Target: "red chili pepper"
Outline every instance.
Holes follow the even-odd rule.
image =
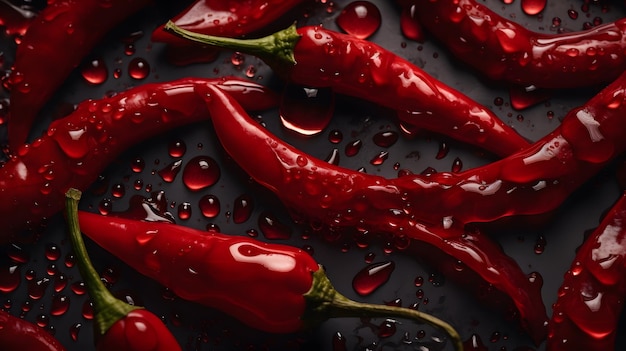
[[[420,215],[429,215],[421,207],[429,208],[428,193],[423,196],[414,190],[429,190],[429,179],[409,176],[393,179],[389,179],[339,167],[311,157],[278,139],[252,120],[230,96],[208,86],[207,95],[208,106],[217,135],[225,149],[253,179],[275,192],[290,211],[295,220],[326,224],[330,227],[357,228],[376,233],[390,233],[400,237],[407,237],[433,246],[460,261],[487,282],[511,297],[520,314],[521,322],[537,344],[545,338],[547,317],[541,294],[541,280],[529,279],[512,259],[504,254],[498,245],[479,233],[463,231],[463,225],[447,225],[447,217],[439,217],[434,221],[423,221]],[[433,196],[447,196],[441,192],[443,185],[431,183],[441,191]],[[461,207],[462,198],[458,198],[454,203]],[[410,183],[413,178],[413,184],[397,185],[405,181]],[[248,157],[252,149],[256,157]],[[413,206],[421,209],[414,213]],[[245,143],[240,139],[245,135]],[[450,215],[457,213],[451,210]]]
[[[71,188],[66,192],[66,214],[72,246],[75,252],[78,267],[94,307],[94,320],[95,342],[97,350],[144,351],[180,351],[181,347],[162,321],[158,317],[142,307],[130,305],[114,297],[108,290],[97,273],[90,260],[81,234],[78,216],[78,205],[81,195],[79,190]]]
[[[330,318],[343,317],[399,317],[428,323],[448,333],[455,349],[462,350],[462,342],[458,334],[451,325],[435,317],[413,309],[394,306],[361,303],[350,300],[335,290],[321,267],[308,253],[291,246],[261,242],[252,238],[207,232],[166,222],[155,222],[100,215],[87,212],[79,212],[79,219],[82,231],[95,242],[142,274],[155,280],[167,287],[181,298],[223,311],[252,327],[269,333],[293,333],[316,325]]]
[[[8,81],[11,87],[10,102],[11,102],[8,129],[9,145],[14,152],[26,141],[32,126],[40,110],[72,71],[104,36],[111,29],[128,17],[151,3],[151,0],[82,0],[78,2],[71,0],[58,0],[48,4],[30,25],[17,48],[11,75]]]
[[[559,290],[558,298],[553,307],[553,313],[549,326],[549,334],[547,346],[548,351],[579,349],[589,351],[614,350],[618,322],[621,316],[626,296],[626,229],[626,195],[622,195],[597,227],[578,250],[570,268],[565,274],[564,281]]]
[[[4,223],[0,242],[6,242],[22,229],[35,228],[43,220],[63,209],[64,193],[70,186],[84,190],[92,183],[111,161],[116,159],[120,153],[143,140],[176,127],[206,119],[208,115],[204,100],[195,91],[200,85],[215,84],[235,95],[239,101],[252,110],[263,109],[277,105],[277,97],[261,85],[234,78],[211,79],[191,78],[164,83],[143,85],[107,98],[82,102],[73,113],[52,123],[47,132],[31,144],[23,147],[0,168],[0,193],[2,197],[0,204],[0,222]]]
[[[20,351],[24,350],[35,351],[65,351],[64,347],[54,336],[42,328],[23,319],[15,317],[0,309],[0,344],[4,351]]]
[[[414,6],[414,12],[420,24],[449,48],[457,58],[473,67],[491,79],[526,86],[541,88],[568,88],[594,85],[614,81],[626,68],[626,55],[623,54],[626,49],[626,19],[621,19],[614,22],[600,25],[585,31],[559,34],[534,32],[501,16],[476,0],[442,1],[416,0],[399,0],[403,6]]]
[[[264,38],[244,40],[215,37],[193,33],[177,27],[170,21],[164,28],[190,40],[254,54],[263,59],[278,72],[297,84],[318,87],[330,87],[339,93],[366,99],[397,111],[402,123],[444,134],[465,142],[479,146],[499,155],[506,156],[528,146],[528,142],[503,122],[491,111],[459,92],[435,79],[408,61],[371,42],[317,27],[289,28]]]

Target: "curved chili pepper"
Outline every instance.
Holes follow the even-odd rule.
[[[545,339],[547,316],[540,292],[541,282],[529,278],[512,259],[504,254],[499,246],[478,232],[467,232],[459,225],[445,225],[440,217],[437,222],[423,221],[412,209],[413,205],[420,207],[419,201],[426,201],[428,195],[422,197],[411,188],[397,186],[398,181],[412,178],[389,179],[339,167],[311,157],[278,139],[252,120],[230,96],[208,86],[207,91],[208,106],[217,135],[227,152],[255,180],[276,193],[289,210],[296,221],[306,220],[334,227],[354,227],[377,233],[389,233],[414,239],[433,246],[460,261],[484,280],[511,297],[520,314],[522,324],[537,344]],[[251,149],[255,149],[255,158],[248,157]],[[246,138],[244,143],[240,142],[242,134]]]
[[[84,101],[69,115],[53,122],[46,133],[32,143],[18,150],[17,154],[0,167],[0,221],[3,225],[0,242],[7,242],[22,229],[35,228],[43,220],[63,209],[64,193],[70,186],[84,190],[93,182],[109,163],[130,147],[145,139],[173,128],[209,118],[204,101],[195,91],[200,85],[215,84],[235,95],[239,101],[254,110],[277,106],[277,97],[261,85],[234,78],[212,79],[190,78],[164,83],[146,84],[104,99]]]
[[[444,331],[448,334],[455,349],[462,350],[462,342],[458,334],[451,325],[435,317],[413,309],[384,305],[362,303],[350,300],[335,290],[320,265],[307,252],[291,246],[261,242],[251,238],[207,232],[166,222],[146,221],[79,212],[79,219],[82,231],[95,242],[142,274],[161,283],[181,298],[223,311],[251,327],[270,333],[291,333],[312,327],[330,318],[345,317],[399,317],[428,323]],[[252,288],[256,294],[248,294]]]
[[[622,195],[599,225],[578,250],[570,268],[565,274],[563,283],[559,290],[558,298],[553,307],[553,313],[549,326],[549,333],[547,351],[580,349],[589,351],[614,350],[618,323],[626,296],[626,231],[626,195]]]
[[[35,351],[65,351],[64,346],[48,332],[38,326],[23,319],[15,317],[0,309],[0,344],[4,351],[20,351],[24,350]]]
[[[104,284],[90,261],[80,230],[78,215],[78,205],[81,195],[79,190],[70,187],[66,194],[66,214],[72,246],[76,255],[78,267],[94,307],[94,329],[96,334],[95,341],[97,350],[108,351],[112,350],[129,351],[180,351],[181,347],[162,321],[158,317],[142,307],[130,305],[114,297]]]
[[[594,85],[614,81],[626,68],[626,57],[623,53],[626,49],[626,18],[600,25],[585,31],[559,34],[534,32],[497,14],[486,6],[474,0],[445,1],[413,0],[399,0],[405,6],[414,6],[416,16],[420,24],[447,47],[457,58],[473,67],[491,79],[526,86],[541,88],[568,88]]]
[[[243,40],[209,36],[193,33],[177,27],[169,21],[164,28],[190,40],[254,54],[264,60],[279,73],[298,84],[317,87],[330,87],[338,93],[363,98],[398,111],[399,117],[404,123],[450,136],[454,138],[486,149],[498,155],[505,156],[528,146],[528,142],[503,122],[491,111],[459,92],[435,79],[408,61],[371,42],[317,27],[289,28],[264,38]]]
[[[9,145],[14,153],[26,141],[39,111],[73,70],[102,38],[111,29],[128,17],[151,3],[151,0],[82,0],[78,2],[73,0],[58,0],[51,3],[43,9],[29,27],[17,49],[12,71],[8,81],[11,87],[8,131]]]

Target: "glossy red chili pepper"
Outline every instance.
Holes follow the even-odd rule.
[[[95,342],[97,350],[108,351],[112,350],[129,351],[180,351],[181,347],[162,321],[155,315],[143,308],[130,305],[114,297],[104,284],[90,261],[82,236],[78,218],[78,205],[81,195],[79,190],[71,188],[66,194],[66,216],[68,223],[70,237],[75,254],[78,267],[94,307],[94,320]]]
[[[164,83],[143,85],[107,98],[82,102],[73,113],[52,123],[47,132],[31,144],[23,147],[0,168],[0,221],[4,224],[0,242],[6,242],[22,229],[35,228],[43,220],[63,209],[64,192],[71,186],[84,190],[93,182],[109,163],[125,150],[145,139],[179,126],[207,119],[208,115],[204,100],[195,91],[199,85],[215,84],[235,95],[238,100],[253,110],[277,106],[277,97],[261,85],[235,78],[211,79],[191,78]]]
[[[57,0],[49,3],[29,26],[17,49],[11,75],[8,81],[11,88],[10,101],[11,102],[8,129],[9,144],[14,152],[26,141],[39,111],[74,69],[109,30],[131,15],[151,3],[151,0],[82,0],[78,2],[71,0]]]
[[[589,351],[614,350],[616,335],[618,331],[617,325],[623,309],[626,296],[626,229],[626,196],[622,195],[597,227],[578,250],[571,266],[564,276],[564,281],[559,290],[558,298],[553,307],[553,313],[549,326],[549,334],[547,346],[548,351],[579,349]]]
[[[542,33],[534,32],[517,23],[501,16],[476,0],[461,0],[457,1],[439,0],[399,0],[403,6],[414,6],[414,13],[420,24],[450,49],[458,59],[470,65],[491,79],[529,87],[548,88],[566,88],[588,86],[610,82],[617,78],[626,68],[626,57],[623,53],[626,48],[626,18],[600,25],[585,31],[570,33]]]
[[[82,231],[95,242],[142,274],[155,280],[170,289],[181,298],[220,310],[231,315],[251,327],[271,333],[292,333],[314,326],[328,318],[345,317],[399,317],[428,323],[447,332],[455,349],[462,350],[462,343],[460,337],[451,325],[433,316],[411,309],[394,306],[361,303],[350,300],[335,290],[320,265],[307,253],[295,247],[261,242],[252,238],[213,233],[176,225],[168,222],[155,222],[100,215],[87,212],[79,212],[79,219]]]
[[[420,215],[428,215],[427,211],[414,212],[413,207],[430,207],[417,202],[429,202],[428,197],[415,193],[416,187],[429,189],[426,179],[407,177],[389,179],[339,167],[311,157],[278,139],[251,119],[231,97],[208,86],[207,100],[217,135],[226,150],[252,178],[276,193],[290,211],[296,221],[308,221],[325,224],[331,227],[358,228],[376,233],[390,233],[400,237],[407,237],[433,246],[460,261],[484,280],[506,294],[510,296],[519,312],[522,323],[537,344],[545,338],[547,317],[540,291],[542,283],[534,274],[530,279],[512,259],[504,254],[499,246],[478,232],[466,232],[461,225],[453,225],[454,218],[439,217],[434,221],[423,221]],[[412,187],[397,184],[410,179],[416,181]],[[444,189],[439,184],[433,183],[434,188]],[[454,202],[460,207],[462,199],[458,199]],[[252,149],[256,157],[248,157]],[[440,192],[434,196],[447,196]],[[240,137],[245,135],[245,143]],[[450,215],[457,213],[451,210]]]
[[[36,325],[25,320],[11,315],[0,309],[0,344],[4,351],[20,351],[24,350],[35,351],[65,351],[64,347],[52,334]]]
[[[260,39],[241,40],[203,35],[183,30],[169,22],[164,28],[183,37],[195,41],[255,54],[264,60],[278,72],[297,84],[318,87],[331,87],[335,92],[366,99],[395,110],[403,123],[441,133],[462,141],[479,146],[503,157],[528,146],[528,142],[503,122],[491,111],[459,92],[432,77],[408,61],[371,42],[317,27],[290,28]]]

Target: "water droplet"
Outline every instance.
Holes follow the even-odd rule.
[[[55,276],[53,287],[54,291],[58,293],[62,291],[66,287],[68,282],[66,274],[60,273]]]
[[[578,18],[579,15],[577,11],[572,9],[568,9],[567,12],[568,17],[574,20]]]
[[[6,248],[6,253],[9,258],[13,261],[17,263],[24,263],[28,262],[30,258],[28,252],[24,250],[21,246],[19,246],[16,244],[12,244]]]
[[[86,294],[87,291],[84,282],[80,281],[72,283],[70,287],[73,293],[80,296]]]
[[[537,254],[542,254],[545,250],[546,245],[547,243],[546,239],[543,235],[539,235],[537,238],[537,239],[534,246],[534,252]]]
[[[148,62],[142,58],[135,58],[131,60],[128,66],[128,71],[131,78],[138,80],[145,79],[150,72],[150,66]]]
[[[187,149],[186,144],[183,140],[174,140],[168,144],[168,152],[171,157],[178,158],[182,157],[186,152]]]
[[[380,165],[384,163],[388,158],[389,154],[388,151],[382,151],[380,152],[370,160],[370,164],[375,165]]]
[[[359,39],[365,39],[369,37],[378,30],[381,24],[381,15],[380,11],[376,5],[368,1],[355,1],[350,3],[341,11],[336,20],[337,25],[345,32]]]
[[[417,5],[412,4],[405,7],[401,10],[400,23],[402,34],[407,38],[419,42],[424,42],[424,33],[421,25],[416,17]]]
[[[192,213],[192,207],[190,203],[188,202],[184,202],[178,205],[178,217],[182,220],[186,220],[190,218]]]
[[[331,89],[327,88],[309,88],[293,84],[289,84],[284,89],[281,101],[279,112],[282,125],[287,129],[303,135],[314,135],[319,133],[327,127],[332,117],[334,110],[334,95]]]
[[[70,336],[73,341],[77,341],[78,339],[79,333],[82,326],[82,324],[80,323],[74,323],[70,328]]]
[[[528,15],[535,15],[541,12],[545,9],[547,2],[547,0],[521,0],[521,7],[524,12]]]
[[[53,243],[50,243],[46,245],[45,254],[46,258],[51,261],[55,261],[59,259],[61,254],[61,252],[59,246]]]
[[[273,213],[267,212],[262,212],[259,217],[258,222],[259,228],[265,237],[270,240],[286,240],[290,238],[292,234],[292,229],[288,226],[281,222],[279,220]]]
[[[82,65],[80,72],[83,78],[89,83],[94,85],[98,85],[102,84],[106,81],[108,77],[108,73],[106,65],[103,59],[94,59]]]
[[[252,197],[246,194],[243,194],[235,199],[233,210],[233,222],[239,224],[244,222],[248,220],[252,212],[254,207],[254,203]]]
[[[368,296],[385,283],[387,282],[392,273],[395,268],[395,263],[391,261],[382,262],[373,264],[367,266],[357,273],[353,279],[352,284],[353,288],[360,296]]]
[[[444,143],[443,141],[439,143],[439,147],[438,151],[436,155],[436,159],[439,160],[445,158],[449,152],[449,146],[445,141]]]
[[[488,351],[488,348],[483,344],[482,340],[478,334],[472,334],[469,339],[463,342],[464,350],[469,351]]]
[[[347,351],[347,342],[345,338],[340,332],[337,332],[333,335],[332,340],[332,351]]]
[[[220,212],[220,202],[218,198],[214,195],[209,194],[202,197],[199,202],[199,207],[201,212],[204,217],[209,218],[215,218]]]
[[[157,172],[157,173],[163,180],[164,181],[169,183],[173,182],[175,178],[180,171],[180,168],[182,164],[182,160],[178,160],[171,163]]]
[[[46,290],[50,283],[50,278],[41,278],[43,279],[29,281],[27,289],[29,297],[34,300],[38,300],[42,298],[45,294]]]
[[[0,292],[5,293],[9,293],[13,291],[18,287],[21,282],[21,279],[19,266],[14,265],[3,266],[0,270]]]
[[[85,300],[82,307],[82,317],[88,320],[92,320],[94,316],[93,303],[89,300]]]
[[[391,146],[396,143],[399,137],[398,133],[394,131],[384,131],[382,132],[376,133],[373,137],[373,142],[378,146],[387,148]]]
[[[68,311],[70,304],[70,298],[65,295],[56,295],[54,296],[53,296],[50,308],[50,314],[53,316],[60,316],[64,314]]]
[[[135,157],[131,162],[131,169],[134,173],[138,173],[142,172],[145,167],[145,162],[143,158],[141,157]]]
[[[217,163],[214,159],[208,156],[196,156],[189,161],[186,165],[183,172],[183,182],[187,188],[193,191],[198,191],[214,185],[218,180],[221,174],[219,165]]]
[[[234,52],[231,56],[231,62],[233,66],[238,67],[239,67],[244,64],[245,60],[245,55],[240,52]]]
[[[333,148],[329,154],[325,159],[326,162],[333,165],[338,165],[340,161],[340,157],[338,149],[334,148]]]
[[[343,139],[343,133],[339,130],[333,130],[329,132],[329,135],[328,139],[332,144],[336,144],[340,143]]]
[[[111,195],[115,198],[121,198],[125,195],[126,191],[124,184],[118,183],[119,184],[114,184],[111,189]]]
[[[345,152],[346,156],[350,157],[354,156],[359,152],[362,147],[363,143],[360,139],[357,139],[347,144],[345,148]]]
[[[377,335],[381,338],[387,338],[393,336],[396,332],[397,330],[396,321],[390,319],[386,319],[379,327]]]
[[[456,173],[460,172],[461,171],[463,167],[463,163],[460,158],[456,157],[453,161],[451,169],[451,172]]]

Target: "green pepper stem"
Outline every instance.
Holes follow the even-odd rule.
[[[294,53],[295,46],[301,37],[297,32],[295,24],[285,29],[272,34],[265,37],[252,39],[240,39],[221,37],[202,34],[189,31],[179,27],[171,21],[167,21],[163,29],[185,39],[204,44],[242,52],[256,56],[267,62],[275,63],[277,67],[285,64],[292,66],[296,64]]]
[[[85,283],[89,295],[94,306],[94,327],[97,333],[104,335],[113,324],[125,317],[128,313],[142,307],[132,306],[114,297],[104,284],[89,258],[86,247],[82,238],[78,218],[78,205],[81,195],[81,191],[71,188],[66,193],[66,215],[69,228],[70,237],[77,260],[79,271]]]
[[[305,323],[314,325],[330,318],[344,317],[398,317],[427,323],[444,331],[450,338],[450,339],[456,351],[463,351],[463,343],[459,334],[450,324],[434,316],[412,309],[388,305],[363,303],[351,300],[337,292],[321,267],[320,269],[313,273],[313,284],[310,290],[304,296],[307,303],[307,311],[303,317]]]

